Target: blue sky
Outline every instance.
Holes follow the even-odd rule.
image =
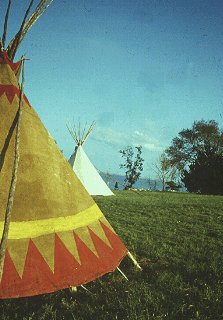
[[[105,0],[54,0],[52,5],[31,30],[18,51],[17,58],[24,54],[31,60],[26,62],[26,94],[45,125],[68,159],[74,148],[74,143],[66,128],[66,124],[80,121],[84,124],[96,121],[96,127],[88,139],[84,147],[89,157],[99,170],[120,173],[119,164],[123,161],[118,151],[128,145],[142,145],[144,161],[144,177],[155,177],[152,167],[163,150],[170,145],[171,141],[181,129],[191,127],[195,120],[215,120],[222,124],[223,90],[223,63],[222,59],[223,45],[223,21],[222,17],[223,7],[222,1],[160,0]],[[13,8],[10,21],[9,37],[17,31],[28,0],[24,1],[12,1]],[[3,19],[3,10],[1,9],[0,18]]]

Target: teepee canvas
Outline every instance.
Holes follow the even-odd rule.
[[[42,13],[51,1],[41,1],[29,21],[26,17],[17,35],[6,49],[0,48],[0,236],[4,234],[7,217],[7,211],[12,181],[15,178],[12,173],[15,166],[15,146],[19,147],[19,159],[16,177],[17,178],[11,215],[7,237],[6,248],[4,253],[0,284],[0,298],[7,298],[29,296],[51,292],[64,288],[81,285],[97,278],[106,273],[116,269],[123,257],[129,252],[93,200],[82,185],[69,164],[64,158],[51,137],[27,99],[22,93],[22,88],[17,80],[22,61],[14,63],[13,59],[18,45],[31,25]],[[20,125],[19,146],[17,136],[18,118],[20,119]],[[17,113],[22,107],[22,114]],[[45,2],[45,7],[41,7]]]
[[[82,147],[87,138],[94,127],[94,122],[86,133],[85,129],[81,130],[79,126],[78,131],[75,127],[73,128],[68,128],[70,133],[77,145],[74,152],[69,159],[69,163],[89,194],[92,195],[100,195],[107,196],[114,195],[105,182],[102,178],[97,170],[91,162]]]

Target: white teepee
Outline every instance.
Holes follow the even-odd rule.
[[[92,124],[86,133],[85,127],[82,131],[79,126],[77,131],[75,125],[73,128],[67,127],[70,133],[77,145],[75,148],[74,153],[70,156],[69,162],[74,171],[81,182],[90,195],[100,195],[107,196],[114,195],[102,178],[97,170],[91,162],[84,151],[82,147],[88,136],[93,129],[96,123],[92,123]]]

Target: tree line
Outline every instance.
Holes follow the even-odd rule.
[[[178,190],[182,185],[190,192],[194,192],[204,194],[223,194],[223,131],[219,128],[219,124],[213,120],[208,121],[203,120],[199,121],[195,121],[190,129],[184,129],[172,140],[171,144],[161,155],[158,161],[154,166],[155,171],[162,183],[163,191],[167,188]],[[120,152],[125,161],[120,167],[126,169],[126,175],[125,179],[126,187],[132,187],[140,176],[143,169],[142,146],[136,147],[136,154],[134,160],[134,151],[132,147],[128,147]]]

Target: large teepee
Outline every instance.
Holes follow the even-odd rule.
[[[51,292],[67,287],[81,285],[115,269],[128,251],[98,207],[82,185],[69,164],[64,158],[27,99],[23,94],[23,86],[19,86],[18,79],[19,71],[22,65],[22,60],[16,63],[13,62],[16,50],[25,34],[52,1],[41,1],[34,12],[28,20],[29,9],[27,11],[21,27],[19,31],[8,47],[5,47],[5,38],[7,26],[7,14],[6,16],[4,32],[0,52],[0,236],[5,235],[6,251],[2,240],[0,247],[3,262],[0,280],[0,298],[6,298],[28,296]],[[30,1],[30,9],[33,1]]]
[[[94,129],[95,123],[92,123],[88,130],[82,129],[81,131],[80,124],[77,129],[74,125],[74,128],[68,127],[69,132],[76,143],[76,146],[74,152],[70,157],[69,162],[74,171],[90,195],[100,195],[107,196],[114,195],[112,191],[109,188],[100,175],[97,170],[91,162],[84,151],[82,146],[93,129]]]

